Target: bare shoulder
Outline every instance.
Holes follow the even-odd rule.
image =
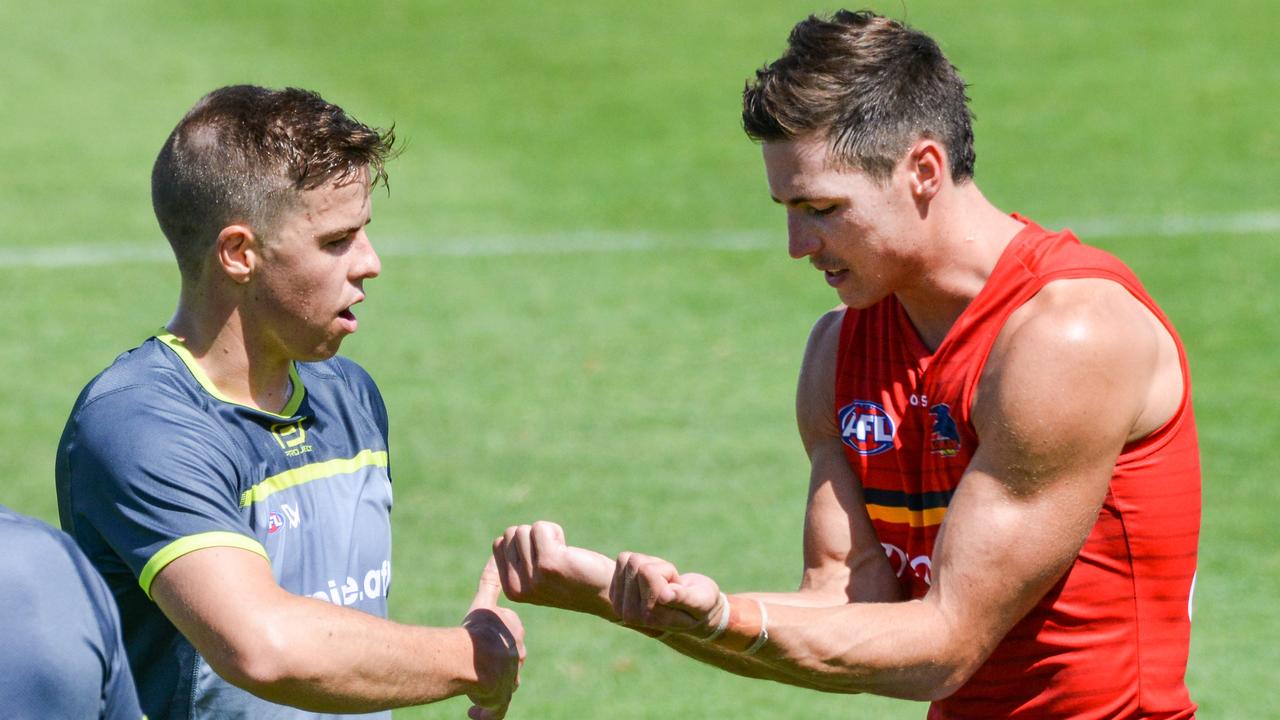
[[[1121,285],[1102,279],[1056,280],[1012,314],[997,339],[982,376],[974,402],[974,420],[980,436],[1005,437],[1026,452],[1045,451],[1095,452],[1120,447],[1155,430],[1172,416],[1181,400],[1181,369],[1174,341],[1159,320]]]
[[[807,447],[814,441],[824,436],[837,436],[833,407],[838,346],[846,308],[839,306],[824,314],[816,321],[810,333],[801,366],[797,388],[796,407],[797,419],[802,439]]]
[[[843,322],[847,308],[843,306],[838,306],[819,317],[811,330],[806,347],[804,365],[806,370],[811,363],[827,363],[834,366],[836,352]]]

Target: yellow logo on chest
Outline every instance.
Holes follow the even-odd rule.
[[[286,456],[293,457],[309,452],[313,449],[312,445],[306,443],[306,433],[302,420],[289,423],[279,423],[271,426],[272,435]]]

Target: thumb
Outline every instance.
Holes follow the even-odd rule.
[[[468,612],[480,609],[491,609],[497,607],[497,603],[502,591],[495,558],[490,556],[480,576],[477,590]]]
[[[665,587],[658,595],[657,602],[662,605],[675,609],[687,611],[697,609],[691,601],[690,595],[691,591],[677,582],[673,582]]]
[[[714,610],[719,601],[719,588],[711,579],[697,573],[690,573],[681,576],[665,588],[658,598],[660,603],[674,609],[678,609],[699,617]]]

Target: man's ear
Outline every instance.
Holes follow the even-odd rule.
[[[910,189],[917,202],[928,202],[940,191],[949,171],[945,149],[935,140],[922,138],[912,148],[908,156],[908,168]]]
[[[223,228],[216,239],[215,256],[218,264],[224,273],[236,284],[248,283],[261,259],[258,239],[252,230],[245,225],[235,224]]]

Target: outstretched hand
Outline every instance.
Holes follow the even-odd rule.
[[[467,715],[473,720],[500,720],[505,716],[513,694],[519,685],[519,672],[526,655],[523,639],[524,633],[522,623],[514,611],[498,606],[501,589],[497,566],[491,557],[482,572],[476,594],[462,624],[471,636],[474,648],[474,661],[478,680],[468,695],[473,704]]]
[[[609,610],[607,594],[613,575],[614,562],[607,557],[593,551],[568,545],[562,527],[553,522],[539,521],[532,524],[509,527],[493,544],[493,552],[497,567],[497,575],[507,597],[513,601],[547,606],[606,616]]]
[[[719,587],[710,577],[696,573],[680,574],[674,565],[663,559],[638,553],[624,552],[618,556],[610,592],[610,600],[617,615],[627,624],[664,632],[690,633],[708,627],[721,611]]]

